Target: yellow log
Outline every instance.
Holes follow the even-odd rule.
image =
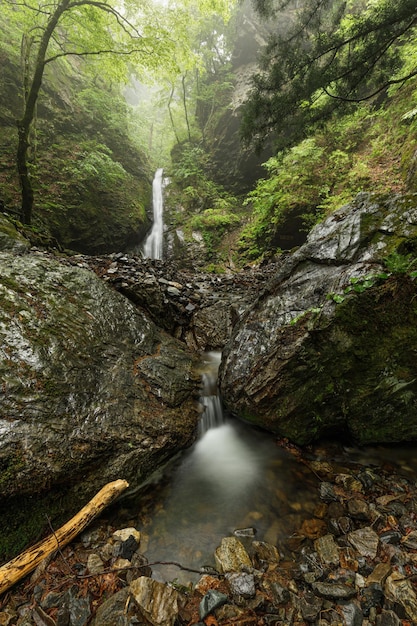
[[[4,593],[25,576],[36,568],[39,563],[50,554],[70,543],[96,517],[110,504],[129,486],[126,480],[116,480],[106,485],[71,519],[67,523],[50,535],[0,567],[0,594]]]

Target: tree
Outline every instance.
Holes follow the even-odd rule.
[[[262,57],[261,71],[253,77],[253,87],[246,104],[243,117],[242,134],[247,142],[253,141],[259,149],[268,137],[275,136],[280,147],[303,136],[305,129],[343,106],[374,98],[393,84],[402,84],[417,74],[417,60],[402,71],[401,51],[403,44],[414,35],[417,23],[417,6],[415,0],[359,0],[305,0],[299,10],[293,9],[299,3],[289,0],[255,0],[258,10],[281,26],[281,32],[272,35]],[[286,18],[292,24],[282,35],[282,17],[284,9]]]
[[[136,5],[134,0],[127,0],[118,3],[116,8],[107,0],[44,0],[39,3],[35,0],[4,0],[2,11],[5,23],[12,29],[22,31],[23,112],[17,123],[18,135],[17,166],[22,195],[21,218],[23,223],[30,224],[32,219],[34,196],[29,170],[28,157],[31,129],[47,66],[58,59],[68,57],[90,57],[111,58],[111,62],[101,66],[101,72],[106,72],[119,80],[127,74],[127,58],[132,65],[156,68],[159,63],[174,64],[176,40],[169,25],[160,18],[163,14],[162,7],[158,10],[151,2],[142,1]]]

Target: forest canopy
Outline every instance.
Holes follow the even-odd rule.
[[[297,2],[286,0],[253,0],[260,13],[279,22],[279,17],[284,11],[288,23],[285,28],[272,33],[262,58],[261,69],[253,78],[253,88],[245,108],[242,129],[243,138],[260,148],[268,137],[275,137],[279,147],[302,137],[306,129],[340,109],[345,110],[350,104],[382,96],[391,84],[401,85],[417,74],[417,58],[411,54],[404,63],[403,52],[405,44],[416,35],[417,7],[415,0],[348,0],[341,2],[330,0],[306,0],[298,10]]]

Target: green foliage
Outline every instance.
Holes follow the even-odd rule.
[[[348,3],[335,3],[330,0],[319,1],[305,0],[300,11],[295,16],[293,28],[282,35],[278,28],[278,34],[272,36],[265,50],[261,71],[254,77],[252,92],[245,108],[243,134],[247,140],[253,140],[259,148],[270,135],[278,137],[283,146],[303,136],[307,128],[328,117],[342,108],[351,107],[351,103],[368,99],[378,94],[395,80],[398,85],[417,74],[416,57],[409,56],[409,64],[402,72],[395,74],[401,62],[401,46],[414,40],[417,8],[414,0],[376,0],[365,2],[358,0]],[[289,3],[283,0],[270,3],[279,17],[279,10],[288,9]]]

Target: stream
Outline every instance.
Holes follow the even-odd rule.
[[[303,518],[311,515],[318,501],[315,485],[316,481],[308,470],[277,445],[271,435],[236,420],[224,413],[217,391],[217,372],[220,361],[220,353],[203,354],[201,403],[204,407],[197,440],[187,452],[166,467],[163,476],[125,504],[125,523],[130,519],[141,531],[141,550],[151,563],[158,561],[176,561],[189,568],[199,568],[205,565],[214,565],[213,553],[223,537],[244,529],[250,534],[255,533],[257,539],[276,544],[288,537],[288,528],[299,527]],[[171,565],[152,566],[154,577],[162,581],[176,580],[184,585],[195,581],[200,577]]]

